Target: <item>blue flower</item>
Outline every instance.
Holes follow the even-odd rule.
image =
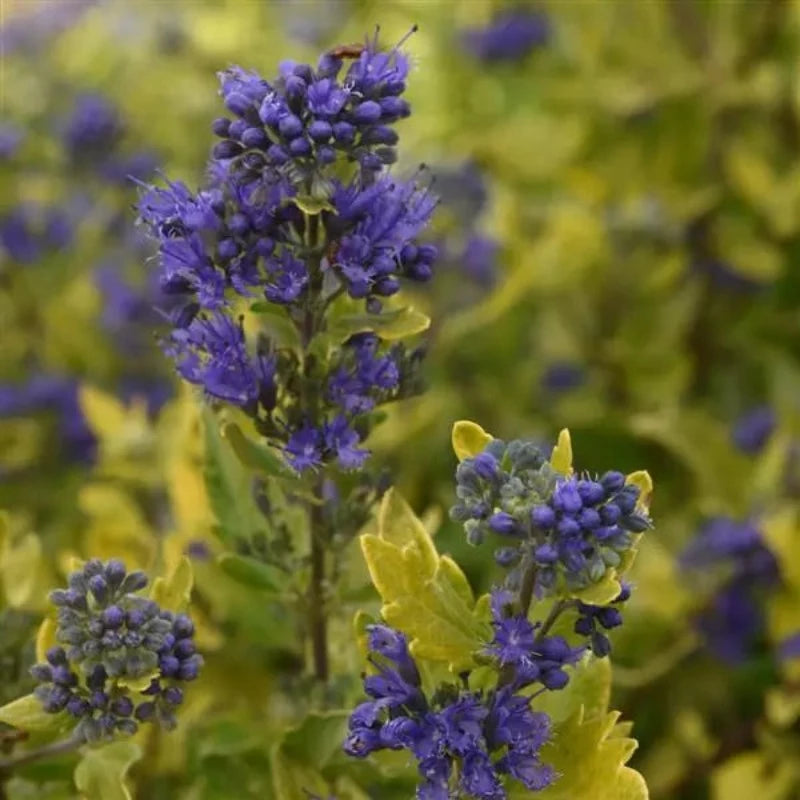
[[[75,735],[89,742],[112,739],[117,733],[129,735],[136,733],[139,723],[152,720],[169,729],[175,726],[175,710],[183,701],[182,683],[195,680],[202,665],[202,657],[196,653],[193,624],[188,616],[164,610],[138,593],[147,586],[147,577],[141,572],[128,573],[123,563],[117,560],[104,563],[94,559],[69,576],[69,589],[52,591],[50,599],[57,609],[56,645],[47,651],[46,662],[34,666],[30,673],[40,683],[34,692],[47,714],[65,711],[76,720]],[[130,690],[128,682],[154,673],[156,677],[142,691]]]
[[[501,800],[507,796],[502,777],[509,774],[529,787],[543,788],[555,778],[553,770],[539,762],[539,751],[549,737],[550,725],[546,714],[533,712],[530,707],[531,698],[516,694],[516,687],[509,685],[484,694],[448,685],[441,686],[429,700],[422,692],[418,670],[408,651],[406,637],[383,624],[368,627],[370,660],[379,672],[364,679],[365,691],[373,699],[356,707],[349,720],[349,733],[344,745],[345,753],[361,758],[381,749],[407,749],[416,757],[420,779],[416,794],[418,800],[441,798],[447,800],[451,795],[454,766],[458,766],[458,790],[480,800]]]
[[[93,163],[108,157],[115,148],[123,134],[122,120],[117,109],[107,98],[97,94],[85,94],[78,97],[69,119],[65,123],[62,136],[65,147],[72,158],[79,162]]]
[[[474,28],[466,30],[463,35],[464,46],[469,52],[482,61],[512,61],[521,59],[535,48],[544,45],[549,41],[551,33],[549,20],[543,13],[532,11],[522,7],[505,10],[499,14],[485,28]]]
[[[752,409],[736,420],[731,433],[731,437],[736,447],[744,453],[750,455],[758,454],[764,447],[773,433],[777,423],[775,412],[768,406],[760,406]]]
[[[264,386],[272,381],[273,375],[271,362],[264,358],[252,359],[247,351],[243,329],[225,314],[217,313],[210,316],[196,317],[187,327],[174,330],[166,346],[167,352],[175,358],[178,371],[187,381],[202,386],[208,395],[243,407],[256,403]]]

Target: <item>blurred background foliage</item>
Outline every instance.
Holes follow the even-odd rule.
[[[209,0],[157,2],[7,0],[3,3],[0,156],[0,504],[9,514],[0,545],[0,703],[24,692],[46,593],[74,557],[123,555],[129,564],[169,573],[184,552],[194,560],[196,586],[194,609],[209,665],[177,732],[145,742],[147,757],[130,770],[137,797],[298,797],[274,778],[314,750],[307,742],[334,741],[344,721],[324,719],[282,744],[281,727],[296,717],[272,684],[300,663],[290,622],[224,575],[213,559],[215,516],[203,483],[204,448],[212,445],[191,392],[180,390],[157,346],[159,292],[134,220],[137,185],[163,171],[196,186],[212,141],[209,122],[218,114],[216,72],[233,63],[271,75],[282,58],[311,59],[329,46],[358,41],[379,22],[386,41],[397,40],[414,23],[413,119],[403,129],[406,175],[424,163],[443,202],[430,236],[444,251],[435,282],[413,299],[434,320],[428,337],[427,394],[395,407],[370,441],[414,507],[438,530],[438,548],[454,552],[478,590],[490,587],[494,569],[447,518],[455,463],[448,442],[453,419],[474,419],[500,437],[531,436],[547,444],[561,427],[570,427],[583,470],[648,468],[657,484],[652,509],[657,528],[640,551],[627,623],[615,642],[614,706],[634,721],[640,748],[632,763],[646,775],[652,798],[789,800],[800,796],[800,640],[800,519],[800,4],[795,0],[609,0],[527,3],[480,0]],[[337,659],[356,685],[360,667],[348,645],[353,604],[376,603],[358,553],[347,553]],[[70,797],[69,768],[56,762],[11,781],[12,797]],[[336,767],[339,754],[331,744],[325,754],[339,798],[364,798],[358,782],[384,786],[382,797],[408,797],[408,785]],[[248,486],[248,473],[234,464],[231,486]],[[775,559],[768,575],[752,568],[754,557]]]

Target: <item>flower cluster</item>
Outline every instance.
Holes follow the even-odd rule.
[[[515,61],[523,58],[536,47],[543,46],[549,41],[551,33],[550,22],[544,14],[521,7],[508,9],[499,14],[486,27],[467,29],[463,35],[463,42],[466,49],[479,60],[487,62],[506,61]]]
[[[539,760],[539,751],[549,737],[550,721],[546,714],[531,710],[529,697],[517,694],[514,686],[506,685],[485,693],[445,685],[440,687],[429,700],[423,691],[420,676],[403,634],[383,625],[369,627],[370,660],[378,672],[364,679],[365,691],[372,699],[359,705],[351,716],[345,750],[350,756],[363,757],[379,749],[409,749],[418,762],[420,778],[416,796],[420,800],[449,800],[453,788],[481,800],[502,800],[507,797],[503,784],[503,776],[510,776],[534,791],[543,789],[555,779],[553,770]],[[458,778],[453,772],[458,764]]]
[[[203,660],[196,652],[193,639],[194,627],[188,616],[167,611],[138,593],[147,586],[147,577],[141,572],[127,573],[124,564],[116,559],[104,563],[94,559],[69,576],[69,589],[52,591],[50,600],[57,608],[56,645],[47,651],[46,662],[32,666],[31,673],[39,683],[35,693],[47,713],[66,711],[77,720],[76,734],[90,741],[112,737],[115,732],[135,733],[139,722],[155,720],[168,729],[175,726],[175,709],[184,699],[180,684],[197,678]],[[145,687],[138,692],[130,687],[142,681]]]
[[[368,425],[364,416],[378,404],[415,393],[418,352],[383,345],[376,335],[358,335],[322,354],[307,352],[315,337],[326,332],[332,304],[342,295],[364,302],[370,315],[382,312],[382,299],[398,292],[401,278],[422,281],[430,279],[437,248],[414,241],[437,205],[428,189],[380,171],[395,159],[393,123],[409,114],[409,105],[401,98],[408,70],[408,58],[396,47],[388,52],[379,51],[375,39],[360,47],[340,81],[345,53],[335,50],[322,55],[317,66],[285,62],[273,83],[235,67],[220,75],[223,101],[234,117],[215,120],[212,130],[223,139],[213,148],[208,186],[195,194],[180,182],[147,189],[140,201],[140,218],[159,247],[161,289],[181,302],[169,315],[173,327],[164,344],[182,378],[201,387],[213,399],[238,406],[254,418],[258,430],[282,448],[289,464],[300,472],[334,460],[345,470],[360,467],[369,453],[360,445]],[[254,301],[253,312],[283,315],[296,331],[299,346],[260,333],[251,342],[240,310]]]
[[[542,588],[551,588],[562,575],[570,589],[580,589],[600,580],[610,567],[619,567],[622,556],[632,545],[632,534],[641,533],[650,527],[649,517],[637,510],[640,491],[636,485],[625,483],[625,476],[619,472],[609,471],[598,480],[583,478],[566,478],[558,481],[552,495],[546,503],[534,507],[531,512],[531,520],[537,544],[533,550],[533,559],[538,564],[537,581]]]
[[[477,457],[464,459],[456,471],[458,503],[451,509],[451,518],[464,523],[469,542],[479,544],[489,532],[499,535],[509,543],[495,550],[495,559],[501,566],[510,567],[531,562],[536,564],[536,594],[542,597],[563,582],[569,590],[576,591],[602,579],[609,568],[620,566],[622,555],[633,545],[634,535],[650,527],[650,520],[639,507],[639,487],[627,483],[622,472],[608,472],[596,480],[589,477],[561,477],[554,472],[533,442],[517,440],[507,444],[495,438]]]
[[[779,583],[779,568],[775,557],[765,544],[757,526],[751,522],[740,522],[727,517],[714,517],[707,522],[681,555],[681,564],[685,569],[696,571],[717,567],[724,575],[708,606],[701,611],[696,622],[710,649],[721,659],[733,663],[743,660],[763,633],[763,614],[760,594]]]
[[[572,648],[563,637],[546,635],[540,623],[532,624],[525,615],[514,613],[511,593],[502,590],[492,593],[492,610],[494,633],[493,640],[486,650],[487,654],[497,659],[500,668],[510,667],[513,676],[510,683],[517,690],[538,682],[547,690],[562,690],[570,679],[564,667],[576,664],[585,651],[583,647]]]
[[[615,605],[624,603],[631,597],[631,585],[623,582],[620,593],[613,601],[614,605],[602,606],[584,603],[579,601],[577,606],[579,616],[574,625],[575,632],[589,639],[589,645],[593,653],[599,657],[609,656],[611,649],[610,639],[602,632],[621,626],[623,622],[622,613]]]

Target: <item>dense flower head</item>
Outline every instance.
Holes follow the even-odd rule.
[[[513,671],[512,684],[517,690],[538,682],[548,690],[562,689],[568,684],[569,676],[564,668],[578,662],[584,652],[584,647],[571,647],[563,637],[547,635],[539,631],[540,625],[531,623],[527,616],[514,612],[511,593],[504,590],[495,590],[492,595],[492,624],[494,628],[494,637],[485,652],[496,659],[500,667],[510,667]]]
[[[551,34],[550,23],[545,14],[521,7],[503,10],[486,27],[469,29],[463,32],[464,47],[477,58],[483,61],[515,61],[524,57],[535,48],[548,43]]]
[[[129,572],[119,560],[104,562],[93,559],[69,576],[68,588],[51,592],[50,599],[57,609],[56,645],[47,652],[46,662],[34,666],[30,672],[39,683],[35,693],[47,713],[66,711],[78,721],[76,733],[89,741],[111,738],[117,732],[135,734],[139,723],[152,720],[169,729],[175,725],[175,710],[183,701],[182,683],[196,679],[203,662],[193,642],[194,626],[188,616],[161,609],[158,604],[140,594],[149,581],[143,572]],[[145,688],[137,691],[129,687],[143,680]]]
[[[451,518],[463,522],[469,543],[480,544],[487,535],[498,535],[506,541],[495,552],[495,559],[503,568],[536,563],[536,594],[541,597],[564,585],[572,592],[600,581],[609,569],[620,565],[624,553],[632,547],[635,535],[649,528],[651,522],[641,507],[638,487],[627,483],[621,472],[608,472],[596,479],[586,475],[566,478],[555,473],[537,446],[530,441],[518,440],[508,443],[494,438],[477,457],[464,459],[456,470],[458,503],[451,509]]]
[[[397,46],[388,52],[378,49],[377,34],[363,46],[332,50],[322,55],[316,66],[288,61],[281,64],[279,77],[269,81],[235,66],[220,75],[222,100],[234,117],[222,117],[215,121],[213,131],[221,140],[214,149],[215,158],[232,161],[234,170],[244,175],[293,174],[308,180],[341,157],[357,162],[367,171],[377,171],[396,160],[397,135],[391,125],[410,114],[410,106],[401,96],[405,90],[409,66],[408,57]],[[354,57],[345,70],[345,56]]]
[[[378,672],[364,678],[365,691],[371,699],[356,707],[349,720],[349,733],[343,748],[350,756],[363,757],[382,749],[409,750],[417,761],[420,779],[416,795],[419,800],[448,800],[455,789],[479,800],[505,800],[504,777],[509,776],[532,790],[541,790],[555,779],[554,770],[540,761],[539,751],[550,736],[550,721],[546,714],[531,710],[530,698],[516,693],[516,687],[508,685],[486,693],[476,692],[450,685],[442,685],[429,699],[423,691],[418,670],[403,634],[384,625],[373,625],[368,628],[369,659]]]
[[[680,562],[684,569],[708,580],[709,569],[715,568],[721,577],[709,601],[697,614],[695,623],[711,652],[724,661],[734,663],[742,661],[761,639],[764,629],[763,593],[776,585],[780,578],[778,562],[767,546],[757,525],[751,521],[740,521],[721,516],[709,519],[681,554]]]
[[[97,94],[83,94],[78,97],[70,114],[64,125],[62,135],[64,146],[71,158],[78,162],[88,162],[92,160],[103,160],[115,149],[124,132],[121,116],[115,106],[104,96]]]
[[[56,206],[47,207],[28,203],[16,206],[0,216],[0,264],[7,260],[27,265],[35,263],[43,257],[64,250],[72,243],[74,232],[74,221],[66,211]]]
[[[624,622],[619,606],[626,602],[631,596],[631,585],[623,582],[620,594],[615,598],[612,604],[604,606],[584,603],[579,601],[577,605],[578,617],[574,626],[575,632],[588,638],[590,650],[598,657],[608,656],[611,651],[611,642],[604,632],[619,627]]]
[[[76,379],[66,376],[38,372],[31,375],[24,383],[0,383],[0,418],[28,417],[35,414],[51,415],[54,419],[58,437],[64,456],[78,462],[89,463],[94,459],[97,443],[80,406],[78,394],[79,387]]]
[[[359,47],[325,52],[316,67],[286,61],[272,82],[235,66],[220,75],[222,99],[232,117],[217,118],[212,129],[222,140],[214,147],[206,185],[196,193],[178,181],[144,188],[139,205],[140,219],[158,246],[160,290],[175,301],[164,314],[172,328],[162,342],[182,378],[202,388],[210,400],[235,405],[253,417],[257,430],[281,449],[288,464],[300,473],[334,462],[345,471],[360,468],[369,454],[361,444],[371,425],[367,415],[379,405],[419,391],[418,366],[423,351],[386,343],[373,333],[358,333],[310,354],[315,337],[329,334],[330,307],[341,295],[365,304],[369,322],[383,312],[383,300],[399,291],[402,280],[429,280],[437,248],[415,243],[437,203],[419,178],[406,181],[381,170],[392,161],[397,135],[391,125],[410,112],[403,98],[409,61],[398,47],[380,52],[376,38]],[[269,332],[269,322],[278,316],[294,330],[296,343]],[[263,327],[247,325],[241,313],[248,304],[253,314],[269,314]]]

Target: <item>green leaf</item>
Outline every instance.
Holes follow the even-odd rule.
[[[384,497],[378,519],[378,532],[361,535],[361,546],[373,583],[383,600],[382,615],[388,624],[405,632],[411,640],[410,649],[415,656],[449,663],[454,670],[467,669],[474,665],[473,655],[491,636],[490,626],[478,616],[465,578],[456,564],[448,559],[444,567],[429,533],[397,493],[390,491]]]
[[[285,753],[281,745],[275,745],[270,752],[270,762],[275,800],[300,800],[315,794],[323,798],[328,796],[328,785],[316,768],[295,762]]]
[[[283,743],[283,751],[291,760],[306,764],[314,764],[318,769],[322,769],[334,755],[339,753],[346,734],[349,711],[330,711],[325,713],[315,712],[308,714],[298,726],[286,733]]]
[[[484,430],[479,424],[466,420],[461,420],[454,423],[451,436],[452,447],[459,461],[476,456],[481,453],[493,437]]]
[[[125,783],[125,778],[130,766],[141,758],[142,751],[139,745],[130,741],[119,741],[97,749],[87,749],[75,770],[74,777],[76,786],[85,800],[131,800],[132,795]]]
[[[236,457],[231,449],[220,435],[216,418],[210,408],[204,408],[202,413],[205,435],[205,463],[204,478],[210,504],[218,523],[217,531],[226,543],[232,544],[238,539],[251,539],[254,534],[265,528],[264,520],[257,507],[251,491],[251,476]]]
[[[231,447],[243,465],[266,475],[284,478],[295,478],[294,474],[286,465],[282,458],[269,446],[265,444],[261,445],[254,442],[245,435],[236,423],[227,423],[222,428],[222,437],[230,443]]]
[[[423,332],[430,326],[430,317],[410,307],[405,308],[386,310],[378,314],[361,313],[355,314],[345,314],[336,318],[331,322],[330,331],[332,335],[341,339],[345,339],[357,333],[370,331],[375,333],[385,340],[390,341],[401,339]]]
[[[647,800],[648,794],[644,781],[638,773],[625,766],[636,748],[636,741],[625,736],[625,727],[617,729],[618,711],[590,717],[581,708],[555,727],[550,739],[541,750],[541,760],[555,769],[559,776],[553,784],[537,794],[537,800]],[[509,793],[510,800],[524,800],[530,797],[530,792],[516,784]]]
[[[44,712],[41,702],[31,693],[8,703],[0,708],[0,722],[27,732],[55,732],[65,727],[67,720],[64,714],[52,714]]]
[[[218,557],[217,562],[222,570],[230,577],[240,583],[253,588],[270,591],[278,592],[283,582],[283,575],[276,567],[256,560],[250,557],[231,553],[224,553]]]
[[[563,475],[569,475],[572,471],[572,462],[573,458],[571,440],[570,434],[568,429],[562,429],[559,434],[557,443],[553,449],[550,461],[552,468],[557,472]]]

